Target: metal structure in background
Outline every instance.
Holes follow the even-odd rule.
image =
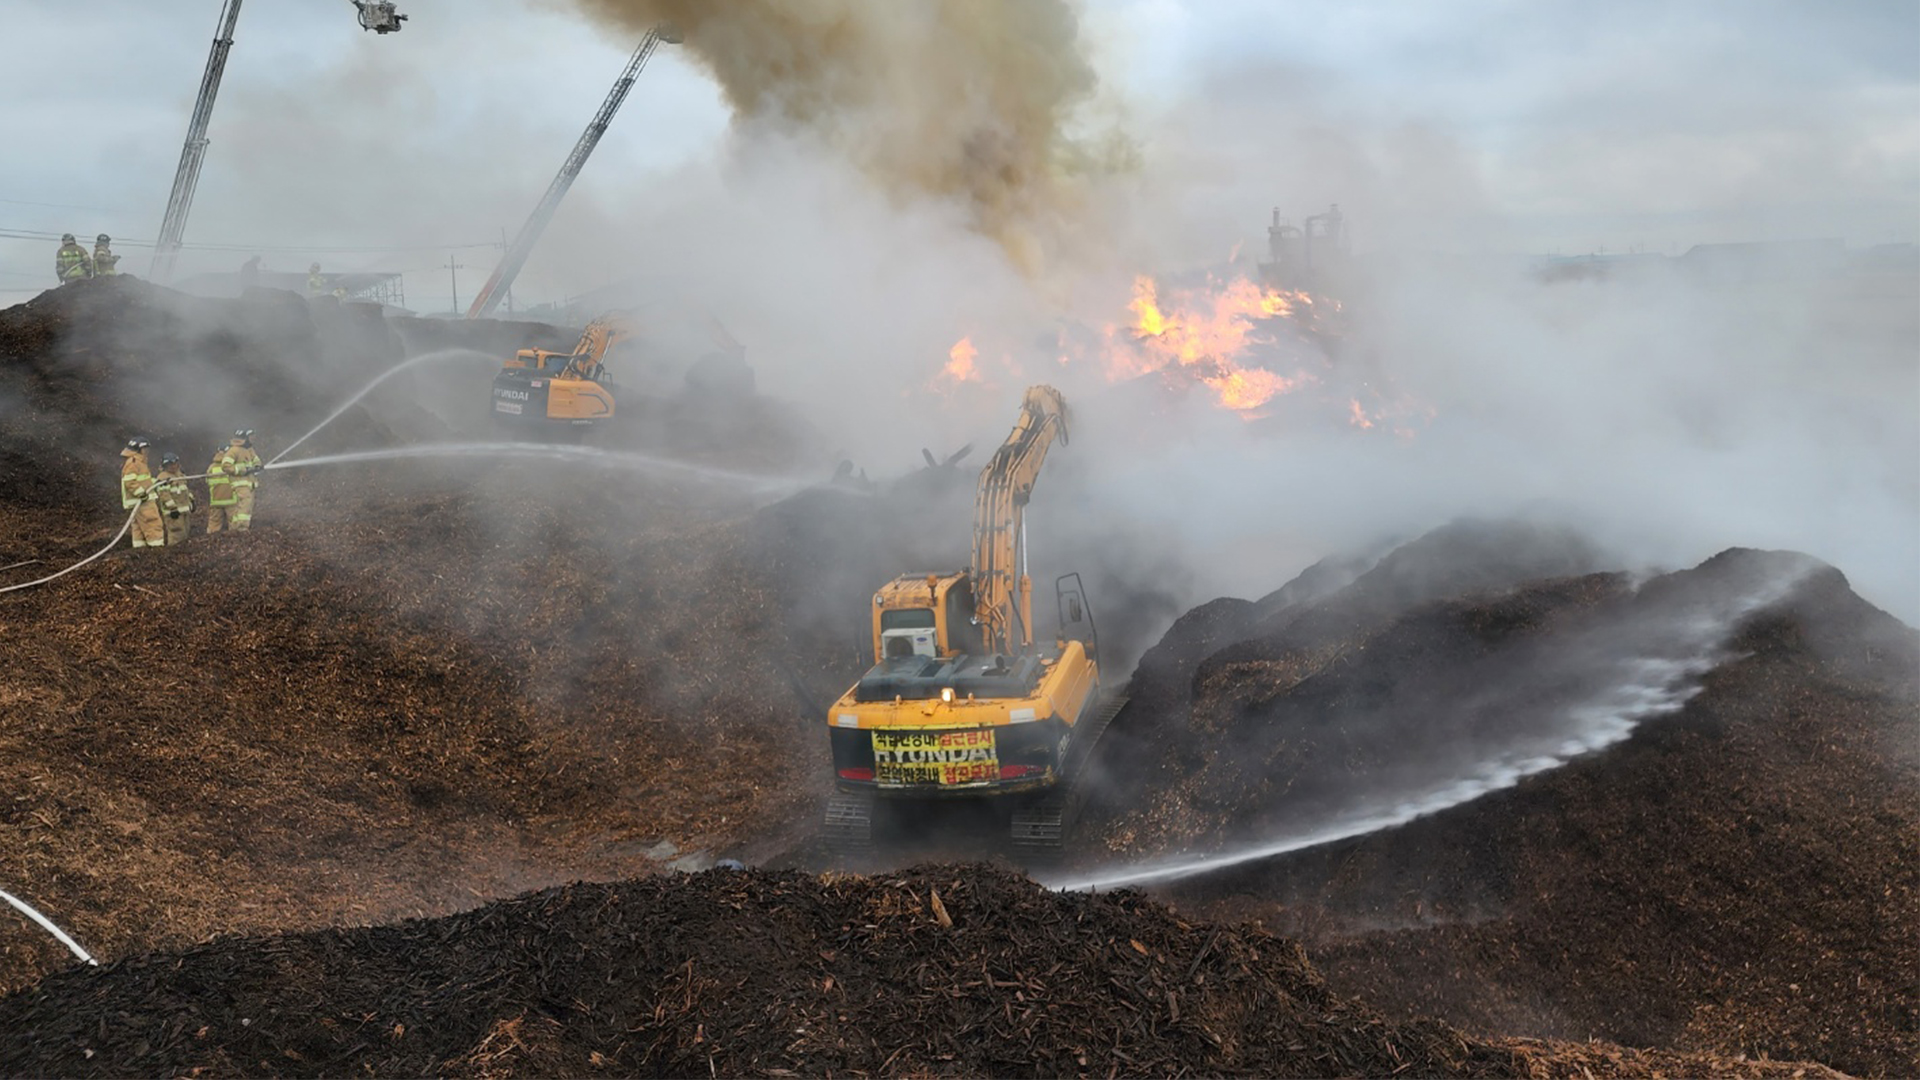
[[[242,0],[224,0],[219,26],[209,57],[154,252],[149,276],[158,282],[170,277],[178,253],[208,142],[207,133],[211,112],[224,70]]]
[[[370,301],[394,308],[405,309],[405,300],[402,274],[396,272],[365,275],[374,279],[369,283],[356,289],[349,288],[349,298]],[[362,275],[349,275],[355,278]]]
[[[363,29],[382,34],[397,32],[403,29],[401,24],[407,20],[408,16],[397,13],[395,3],[376,0],[353,0],[359,22]]]
[[[1324,213],[1306,216],[1300,228],[1287,223],[1275,207],[1268,232],[1270,261],[1258,265],[1268,287],[1288,290],[1313,288],[1329,272],[1336,272],[1350,254],[1350,240],[1344,217],[1336,203]]]
[[[224,0],[219,25],[190,121],[188,133],[156,244],[149,276],[156,281],[169,279],[179,250],[209,140],[207,134],[210,117],[233,40],[233,34],[243,0]],[[393,3],[353,0],[361,27],[382,34],[398,31],[408,16],[398,14]]]
[[[577,176],[623,102],[646,62],[660,43],[678,44],[682,38],[671,26],[661,25],[650,30],[633,54],[592,121],[588,125],[541,200],[504,254],[499,265],[480,291],[466,314],[466,318],[480,318],[489,315],[504,297]]]

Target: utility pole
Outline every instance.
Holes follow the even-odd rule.
[[[464,264],[458,264],[450,254],[449,261],[446,265],[450,273],[450,284],[453,294],[452,299],[451,310],[456,316],[460,312],[457,289],[457,269],[464,268]]]

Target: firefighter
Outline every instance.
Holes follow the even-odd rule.
[[[163,520],[164,546],[177,547],[185,544],[190,536],[190,515],[194,508],[193,495],[184,478],[177,454],[167,453],[162,456],[160,470],[155,479],[156,501]]]
[[[235,504],[229,512],[231,531],[247,531],[251,520],[257,483],[257,474],[264,466],[251,445],[252,428],[237,430],[222,458],[227,467]]]
[[[117,272],[115,268],[120,257],[110,251],[110,238],[108,234],[102,233],[97,236],[93,257],[94,277],[114,276]]]
[[[327,291],[326,283],[321,274],[321,266],[317,261],[310,265],[307,281],[308,294],[315,297],[325,295]]]
[[[154,481],[146,455],[149,441],[137,437],[129,440],[121,454],[124,459],[121,481],[122,507],[132,513],[131,540],[133,548],[159,547],[164,544],[161,514],[154,501]]]
[[[62,237],[62,243],[56,254],[56,271],[59,280],[63,283],[91,278],[93,274],[93,266],[91,258],[85,249],[78,244],[74,235],[66,232]]]
[[[214,455],[207,469],[208,505],[206,524],[206,533],[210,535],[221,532],[224,524],[231,518],[236,501],[231,481],[231,469],[228,453],[231,447],[222,447]]]

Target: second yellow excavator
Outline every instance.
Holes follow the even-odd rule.
[[[549,434],[578,434],[594,424],[612,419],[615,414],[615,386],[607,374],[606,361],[622,343],[638,335],[637,325],[624,313],[614,312],[591,321],[571,353],[535,349],[520,349],[493,380],[493,416],[501,423]]]
[[[1055,583],[1061,633],[1051,643],[1036,646],[1023,517],[1038,473],[1053,440],[1067,441],[1067,410],[1060,393],[1047,385],[1027,389],[1015,428],[980,473],[976,495],[972,565],[962,571],[901,575],[872,595],[873,667],[831,707],[827,720],[836,777],[823,828],[830,847],[849,852],[873,844],[875,812],[881,805],[933,799],[983,799],[1004,807],[1014,852],[1042,857],[1061,848],[1095,744],[1124,701],[1102,695],[1092,614],[1077,574],[1062,575]]]

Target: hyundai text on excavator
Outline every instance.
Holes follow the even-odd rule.
[[[567,353],[538,349],[520,349],[494,378],[492,392],[494,420],[537,433],[564,437],[576,436],[595,423],[612,419],[615,413],[615,386],[607,376],[606,361],[621,343],[637,335],[637,326],[621,313],[610,313],[589,323],[573,350]]]
[[[1035,646],[1031,586],[1026,569],[1024,514],[1038,472],[1053,441],[1067,442],[1067,411],[1058,390],[1040,385],[1026,391],[1018,422],[980,474],[976,495],[972,566],[956,572],[900,575],[871,598],[875,665],[831,707],[827,720],[836,776],[825,819],[825,838],[835,849],[858,852],[873,845],[876,810],[912,800],[985,799],[1005,808],[1014,852],[1043,857],[1059,849],[1072,819],[1094,745],[1123,702],[1101,694],[1092,616],[1077,574],[1062,575],[1055,584],[1061,634],[1047,646]]]

